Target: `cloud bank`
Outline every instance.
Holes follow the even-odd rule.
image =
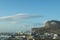
[[[39,15],[35,15],[23,14],[15,14],[17,15],[7,16],[0,17],[0,21],[11,21],[14,20],[12,21],[19,19],[23,19],[34,18],[42,17]]]

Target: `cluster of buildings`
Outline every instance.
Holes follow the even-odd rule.
[[[8,33],[6,34],[5,32],[4,34],[0,34],[0,40],[34,40],[32,35],[30,34],[32,33]]]
[[[45,40],[51,39],[49,40],[54,39],[60,39],[60,34],[51,33],[47,33],[47,32],[43,34],[38,33],[34,32],[32,33],[11,33],[10,35],[10,32],[8,36],[8,34],[2,34],[4,35],[0,34],[0,40],[40,40],[47,39]]]

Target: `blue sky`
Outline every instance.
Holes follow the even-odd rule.
[[[4,31],[7,31],[8,30],[8,31],[11,31],[12,30],[12,31],[19,31],[27,28],[26,27],[24,27],[22,25],[20,26],[20,24],[26,25],[29,24],[32,25],[32,24],[35,24],[35,23],[38,24],[38,23],[43,23],[45,20],[60,20],[60,0],[0,0],[0,30],[4,32]],[[28,18],[25,17],[22,17],[22,20],[20,16],[23,15],[23,16],[28,16]],[[40,15],[41,17],[37,17],[37,15]],[[33,18],[31,16],[34,16]],[[28,27],[28,30],[30,27]],[[4,30],[2,30],[3,28]],[[14,17],[12,18],[12,17]],[[22,28],[21,27],[22,26]],[[17,14],[18,14],[18,15]],[[27,15],[26,14],[27,14]],[[18,17],[17,17],[18,16]],[[16,18],[15,17],[16,17]],[[13,23],[13,24],[12,23]],[[25,24],[24,24],[25,23]],[[10,28],[11,28],[11,29]]]

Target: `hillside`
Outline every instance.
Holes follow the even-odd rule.
[[[33,28],[32,30],[36,32],[43,33],[47,32],[52,33],[50,32],[55,33],[60,33],[60,21],[54,20],[50,20],[52,21],[48,21],[46,22],[44,27],[38,28]]]

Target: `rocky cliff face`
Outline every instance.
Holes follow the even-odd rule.
[[[45,28],[49,28],[56,29],[56,28],[60,29],[60,21],[52,20],[51,21],[47,21],[45,24]]]

